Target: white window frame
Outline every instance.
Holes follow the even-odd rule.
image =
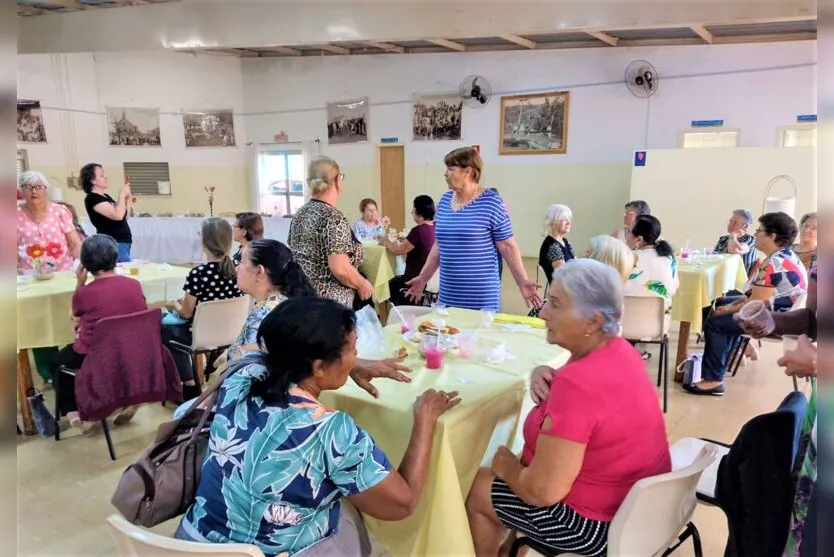
[[[261,153],[281,153],[290,154],[301,153],[304,159],[305,171],[305,175],[303,191],[303,203],[309,201],[309,191],[306,180],[306,169],[313,155],[309,144],[300,142],[288,142],[286,143],[270,143],[258,144],[255,150],[252,159],[251,165],[252,170],[250,174],[251,180],[250,188],[253,205],[259,213],[263,210],[260,206],[259,169],[259,161]]]
[[[735,146],[709,147],[699,147],[702,148],[732,148],[741,146],[741,128],[728,128],[716,126],[717,127],[694,127],[682,130],[678,133],[678,147],[691,149],[696,147],[685,147],[685,142],[687,134],[700,133],[735,133],[736,135],[737,141]]]
[[[779,126],[777,129],[776,142],[776,147],[785,147],[789,148],[797,146],[787,146],[783,144],[785,131],[817,130],[818,129],[817,122],[808,122],[806,123],[798,123],[790,125]],[[819,134],[818,130],[817,132],[817,136]],[[817,147],[815,145],[811,147]]]

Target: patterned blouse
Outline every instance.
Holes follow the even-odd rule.
[[[336,301],[347,307],[353,307],[355,291],[351,288],[342,284],[331,271],[328,264],[328,256],[335,254],[346,254],[354,267],[358,268],[364,260],[364,246],[355,236],[345,215],[333,206],[321,201],[313,199],[298,210],[292,219],[288,237],[288,246],[293,252],[296,259],[320,296]]]
[[[384,228],[381,224],[373,225],[367,224],[364,220],[360,219],[353,224],[353,232],[360,241],[367,240],[375,240],[379,235],[384,234]]]
[[[766,258],[759,267],[758,271],[745,285],[743,290],[745,294],[750,294],[754,285],[758,286],[773,287],[775,291],[773,305],[774,311],[780,312],[789,311],[801,294],[807,290],[807,277],[806,268],[789,247],[785,247]]]
[[[265,300],[255,303],[247,316],[243,328],[238,336],[229,347],[227,351],[228,362],[233,362],[241,357],[246,353],[241,349],[247,345],[251,345],[256,343],[258,330],[263,319],[277,306],[287,299],[284,295],[276,292],[267,297]]]
[[[195,501],[183,517],[181,527],[191,538],[216,543],[248,543],[257,545],[267,556],[289,557],[333,534],[338,524],[341,498],[358,494],[375,486],[386,478],[393,466],[366,431],[357,426],[349,415],[326,407],[299,386],[290,388],[288,404],[266,403],[262,398],[251,396],[250,391],[254,379],[267,373],[262,353],[252,353],[242,358],[225,378],[220,388],[216,413],[211,426],[209,442]]]
[[[671,309],[671,301],[679,286],[679,277],[677,271],[677,260],[672,256],[660,256],[655,249],[635,250],[635,264],[624,288],[624,294],[634,296],[659,296],[664,298],[667,312]]]
[[[70,211],[62,205],[55,203],[49,203],[46,217],[39,223],[33,222],[20,205],[17,209],[17,231],[18,269],[28,270],[33,268],[32,259],[25,253],[28,246],[40,243],[42,244],[57,243],[61,249],[61,256],[56,259],[44,258],[53,265],[55,271],[63,271],[71,269],[74,260],[67,242],[67,234],[75,230]]]

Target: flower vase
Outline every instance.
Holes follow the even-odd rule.
[[[43,269],[42,267],[38,267],[36,273],[35,278],[40,281],[50,280],[54,278],[54,274],[51,270]]]

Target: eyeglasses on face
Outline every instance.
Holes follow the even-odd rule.
[[[43,191],[47,189],[43,184],[26,184],[22,185],[22,190],[35,191]]]
[[[807,224],[804,224],[800,227],[804,230],[808,230],[815,231],[817,230],[817,225],[813,225],[809,224],[805,223]]]

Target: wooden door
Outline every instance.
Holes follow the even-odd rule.
[[[400,145],[379,147],[380,172],[381,208],[382,214],[390,218],[392,226],[398,230],[402,229],[406,226],[405,197],[405,175],[404,146]]]

